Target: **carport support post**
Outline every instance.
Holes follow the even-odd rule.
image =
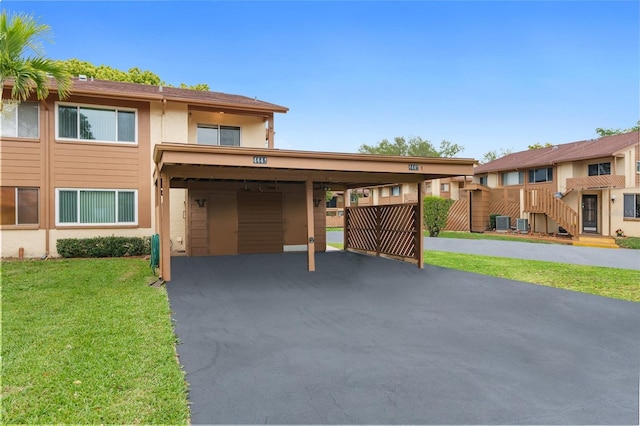
[[[170,281],[171,277],[170,268],[170,198],[170,179],[164,172],[161,175],[162,190],[161,194],[160,231],[160,269],[161,278],[165,281]]]
[[[313,180],[306,180],[306,201],[307,223],[307,230],[308,238],[307,242],[308,250],[307,248],[308,258],[308,271],[315,271],[315,248],[314,211],[313,188]]]
[[[418,217],[416,222],[418,227],[417,234],[416,249],[418,256],[418,267],[423,270],[424,266],[424,239],[423,235],[424,223],[424,207],[422,187],[422,183],[420,181],[417,185],[418,192],[417,193],[417,209]]]

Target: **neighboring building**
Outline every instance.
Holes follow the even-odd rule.
[[[629,133],[514,153],[475,168],[474,179],[476,185],[471,185],[470,192],[485,192],[480,198],[485,202],[473,207],[472,215],[484,216],[487,227],[489,214],[498,213],[510,216],[513,227],[517,218],[527,219],[530,227],[535,232],[556,233],[562,228],[574,236],[582,234],[595,234],[605,236],[615,236],[617,229],[622,229],[628,236],[640,236],[640,132]]]
[[[0,119],[0,233],[2,257],[15,257],[23,247],[25,257],[56,256],[57,239],[103,236],[147,236],[160,233],[162,277],[170,280],[170,252],[197,255],[307,251],[309,271],[314,269],[314,251],[325,251],[326,190],[341,191],[402,181],[417,187],[423,180],[471,173],[473,161],[464,159],[399,158],[353,154],[309,152],[274,149],[274,114],[287,112],[288,108],[242,96],[167,87],[75,78],[70,98],[59,101],[54,88],[46,100],[7,105]],[[422,238],[410,237],[407,244],[382,244],[419,233],[419,220],[406,222],[413,228],[402,231],[396,228],[369,239],[367,218],[354,212],[350,236],[344,247],[410,259],[422,266]],[[420,206],[402,213],[420,218]],[[6,99],[12,82],[3,88]],[[400,246],[411,250],[398,251]]]

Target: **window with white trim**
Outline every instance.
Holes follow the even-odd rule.
[[[624,218],[631,218],[640,219],[640,194],[624,194],[624,203],[623,207],[624,211]]]
[[[392,187],[391,188],[391,196],[400,196],[400,186],[394,186]]]
[[[502,185],[505,186],[520,185],[524,183],[524,172],[520,171],[514,171],[502,173]]]
[[[65,189],[56,189],[56,224],[61,225],[137,225],[137,190],[87,189]]]
[[[37,225],[39,222],[39,188],[6,187],[0,187],[0,225]]]
[[[450,184],[448,183],[442,183],[441,186],[441,192],[449,192],[450,190]]]
[[[137,143],[137,111],[133,109],[119,108],[107,108],[98,106],[76,105],[58,103],[56,111],[56,134],[58,139],[103,142],[127,143],[132,144]]]
[[[549,167],[550,168],[545,168],[535,169],[529,170],[529,183],[533,183],[550,182],[553,180],[553,168]]]
[[[611,173],[611,163],[609,162],[602,162],[604,163],[590,164],[588,166],[588,176],[610,175]]]
[[[13,137],[33,139],[39,139],[39,106],[37,102],[21,102],[17,104],[8,103],[3,106],[3,110],[0,114],[0,136],[7,137]]]
[[[216,125],[202,125],[198,124],[196,132],[196,144],[207,145],[236,146],[240,146],[240,127]]]
[[[636,164],[636,172],[639,173],[640,173],[640,161],[637,161]]]

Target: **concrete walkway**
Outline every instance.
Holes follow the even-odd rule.
[[[609,267],[640,270],[640,250],[618,249],[609,249],[573,246],[557,244],[543,244],[494,240],[473,240],[442,238],[424,238],[425,249],[439,251],[495,256],[500,257],[547,261],[562,263]],[[327,242],[343,242],[343,232],[327,231]]]

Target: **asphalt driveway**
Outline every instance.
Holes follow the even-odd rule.
[[[317,272],[306,272],[306,253],[209,257],[177,257],[172,259],[173,280],[166,285],[179,339],[178,353],[189,383],[193,423],[368,424],[479,424],[637,424],[640,362],[640,304],[428,266],[423,271],[410,264],[349,253],[333,252],[317,254]]]

